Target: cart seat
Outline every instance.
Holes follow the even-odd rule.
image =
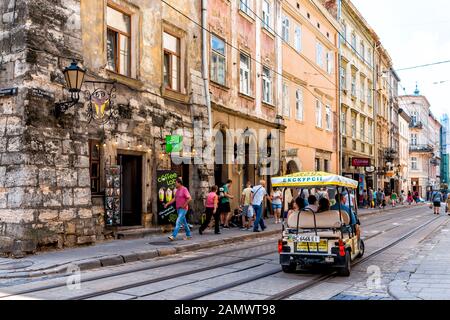
[[[322,229],[340,228],[342,224],[349,225],[350,223],[350,219],[349,214],[345,212],[339,213],[339,211],[328,211],[324,212],[315,214],[316,220],[317,228]],[[311,229],[315,227],[314,218],[314,214],[309,211],[303,211],[299,213],[294,213],[289,216],[288,221],[288,228],[297,228],[297,220],[298,214],[300,214],[299,223],[299,229]],[[340,217],[340,216],[342,216],[342,223]]]
[[[341,233],[340,231],[332,232],[334,231],[318,231],[317,234],[321,239],[341,239],[345,240],[350,238],[349,234],[346,232],[342,234]],[[313,235],[314,237],[315,233],[312,233],[307,235]],[[304,235],[306,234],[301,234]]]

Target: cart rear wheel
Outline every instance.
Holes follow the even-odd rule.
[[[287,266],[286,265],[282,265],[282,271],[285,273],[293,273],[295,272],[297,268],[297,264],[293,263],[292,263]]]
[[[350,276],[351,270],[351,256],[349,251],[346,251],[345,260],[345,266],[338,269],[338,274],[341,276],[346,277]]]
[[[361,239],[359,242],[359,253],[357,257],[358,258],[362,258],[365,252],[365,245],[363,240]]]

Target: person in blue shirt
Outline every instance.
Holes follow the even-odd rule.
[[[335,198],[336,200],[336,204],[331,207],[330,210],[334,210],[339,211],[339,209],[340,209],[348,213],[351,221],[350,222],[350,223],[352,226],[356,224],[357,223],[356,218],[356,217],[353,211],[351,211],[349,207],[345,204],[345,196],[341,194],[336,194]],[[339,205],[340,202],[340,207]]]

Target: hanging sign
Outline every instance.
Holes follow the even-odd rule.
[[[169,135],[171,136],[166,136],[166,152],[168,153],[177,152],[181,152],[183,148],[182,147],[183,137],[179,135]]]
[[[176,221],[178,215],[174,204],[164,209],[164,205],[172,200],[175,196],[176,191],[175,186],[176,186],[175,182],[178,177],[178,173],[170,170],[157,170],[157,186],[158,212],[158,224],[166,224],[171,223]]]
[[[355,167],[370,167],[371,165],[371,159],[367,158],[352,158],[352,166]]]

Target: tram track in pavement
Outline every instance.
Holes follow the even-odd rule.
[[[194,300],[198,299],[223,291],[235,288],[235,287],[268,277],[269,276],[282,273],[279,268],[277,272],[275,268],[273,269],[261,274],[246,278],[246,279],[236,281],[214,288],[209,289],[201,292],[180,298],[179,300]],[[269,297],[265,300],[281,300],[306,290],[324,281],[337,276],[337,272],[332,272],[330,273],[322,274],[298,285],[276,294]],[[352,267],[359,265],[375,257],[405,240],[426,227],[438,219],[439,217],[431,219],[425,223],[417,227],[411,231],[387,245],[380,248],[367,256],[352,263]]]
[[[139,272],[148,271],[169,266],[197,261],[199,260],[222,256],[227,254],[234,253],[238,250],[242,251],[254,249],[254,243],[253,245],[237,248],[230,249],[223,251],[211,253],[194,257],[185,258],[174,261],[164,261],[161,263],[155,263],[154,265],[135,268],[103,275],[89,277],[83,280],[83,283],[91,282],[135,273]],[[19,291],[9,294],[0,294],[0,299],[43,291],[65,287],[67,285],[66,278],[71,275],[66,275],[56,279],[61,279],[61,283],[53,284]],[[250,259],[255,259],[276,251],[272,251],[238,259],[221,264],[218,264],[217,267],[225,266],[241,262]],[[269,240],[261,243],[258,245],[272,245],[275,247],[273,240]],[[170,275],[170,277],[181,276],[181,273],[179,274]],[[194,273],[201,272],[197,268]],[[162,281],[162,277],[154,280]]]
[[[93,298],[104,295],[133,288],[163,281],[179,277],[187,276],[193,274],[211,270],[217,268],[224,267],[243,262],[249,260],[261,258],[268,255],[276,253],[276,250],[270,249],[261,253],[240,258],[217,264],[213,266],[209,266],[172,274],[157,278],[136,282],[121,286],[99,291],[92,293],[69,298],[69,300],[80,300]],[[192,262],[213,257],[225,255],[230,253],[234,253],[238,250],[241,251],[254,249],[254,245],[222,251],[195,257],[181,259],[177,261],[165,262],[144,267],[134,268],[129,270],[121,271],[104,275],[90,277],[83,280],[83,283],[109,279],[116,277],[135,273],[179,264]],[[0,299],[29,294],[65,287],[67,284],[64,280],[64,283],[54,284],[16,292],[9,294],[0,294]],[[278,268],[254,276],[246,279],[246,283],[281,272]],[[366,225],[369,226],[391,220],[400,216],[394,214],[389,218]],[[263,246],[273,244],[273,240],[269,240],[258,244]],[[392,228],[369,237],[372,238],[390,231],[395,228]],[[231,285],[236,286],[243,283],[237,282],[227,284],[229,286]],[[226,284],[217,291],[227,290]]]

